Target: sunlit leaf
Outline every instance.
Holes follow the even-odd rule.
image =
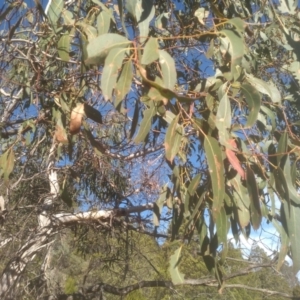
[[[145,46],[144,49],[143,55],[141,60],[141,64],[147,65],[153,62],[159,58],[158,47],[158,43],[156,38],[150,37]]]
[[[111,49],[117,48],[121,48],[125,49],[128,45],[130,42],[124,37],[120,35],[112,33],[109,33],[99,36],[88,43],[87,48],[87,54],[88,56],[86,60],[86,64],[97,64],[103,62],[106,56],[107,56]]]
[[[56,28],[58,19],[59,19],[63,9],[65,1],[63,0],[53,0],[48,2],[51,3],[49,7],[48,8],[47,6],[45,11],[48,18],[53,27]]]
[[[240,75],[240,70],[239,72],[237,66],[241,66],[241,62],[244,54],[244,48],[245,50],[244,44],[244,40],[243,36],[236,31],[234,30],[224,29],[219,33],[226,36],[226,37],[229,41],[229,46],[228,51],[231,56],[231,71],[235,80],[237,80]]]
[[[108,33],[110,27],[111,19],[111,14],[109,14],[109,11],[101,11],[97,17],[97,24],[98,34],[100,37],[100,35]]]
[[[231,125],[231,107],[227,92],[225,92],[220,100],[216,116],[216,127],[218,128],[219,132],[220,144],[225,144],[228,139],[228,131]]]
[[[182,246],[180,246],[170,258],[169,269],[168,269],[171,276],[171,277],[173,284],[179,284],[184,282],[184,274],[183,274],[179,271],[179,267],[178,267],[180,262]]]
[[[159,62],[161,66],[163,78],[164,86],[165,87],[172,90],[174,87],[177,81],[177,75],[175,66],[175,62],[174,60],[169,53],[163,50],[158,50],[159,56]]]
[[[208,17],[209,15],[209,11],[206,11],[204,7],[200,7],[202,8],[198,8],[195,12],[195,14],[194,12],[195,17],[197,17],[199,21],[202,25],[206,25],[205,24],[203,19]]]
[[[144,41],[148,38],[149,30],[149,25],[152,19],[154,18],[155,14],[155,9],[153,4],[151,2],[153,1],[146,1],[144,0],[145,5],[146,4],[142,14],[139,21],[138,25],[140,36],[140,43],[144,43]],[[151,11],[150,8],[150,6],[151,7]]]
[[[278,89],[274,84],[270,82],[266,82],[258,78],[256,78],[252,75],[250,74],[246,74],[247,81],[255,88],[260,92],[269,96],[274,103],[281,103],[281,97],[280,93]]]
[[[58,52],[61,59],[65,61],[69,61],[70,58],[69,53],[71,40],[72,38],[69,33],[67,33],[62,35],[58,42]]]
[[[221,150],[216,139],[207,135],[204,140],[204,147],[208,163],[210,176],[212,185],[213,195],[213,215],[215,220],[217,218],[223,204],[224,197],[225,193],[224,174],[224,170]]]
[[[111,49],[107,57],[106,57],[104,66],[102,74],[101,84],[100,86],[104,97],[106,101],[110,100],[112,95],[112,92],[116,85],[118,74],[118,72],[121,67],[126,54],[126,49],[122,48],[113,48],[115,49]]]

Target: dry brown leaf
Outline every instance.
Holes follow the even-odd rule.
[[[56,127],[55,133],[55,137],[56,141],[63,143],[67,143],[68,141],[66,132],[64,128],[57,124]]]
[[[79,104],[73,109],[71,113],[70,124],[70,132],[71,134],[75,134],[79,133],[82,122],[82,119],[84,115],[84,104],[82,103],[80,104]]]

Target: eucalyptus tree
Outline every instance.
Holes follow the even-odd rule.
[[[0,286],[0,297],[10,299],[19,293],[23,275],[28,266],[39,261],[42,275],[47,267],[43,257],[49,257],[52,243],[63,228],[81,225],[97,227],[102,234],[119,229],[176,241],[177,249],[170,257],[169,269],[171,280],[144,281],[119,289],[102,282],[96,287],[82,290],[81,297],[87,291],[97,293],[107,292],[124,295],[135,289],[151,286],[173,288],[181,284],[213,285],[223,290],[230,287],[229,280],[244,273],[228,274],[224,267],[228,249],[227,237],[230,230],[236,240],[243,234],[247,239],[263,229],[263,220],[273,224],[279,235],[276,264],[279,270],[287,254],[292,258],[295,272],[300,269],[300,239],[296,229],[300,226],[299,168],[299,39],[298,35],[299,11],[296,1],[197,1],[158,1],[135,0],[102,1],[97,0],[75,1],[52,0],[44,7],[39,1],[32,7],[26,1],[6,1],[0,9],[1,57],[0,107],[1,111],[1,142],[0,173],[3,179],[1,187],[1,224],[2,272]],[[196,234],[199,245],[199,255],[214,278],[189,280],[178,269],[181,250]],[[273,291],[259,290],[271,295]]]

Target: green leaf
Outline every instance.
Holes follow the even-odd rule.
[[[118,75],[118,71],[121,67],[126,53],[126,49],[122,48],[115,48],[111,49],[107,57],[106,57],[104,66],[102,74],[100,87],[102,91],[104,97],[106,101],[110,100],[112,95],[112,92],[116,85]]]
[[[203,25],[205,25],[204,21],[203,20],[203,19],[208,17],[209,15],[209,11],[208,11],[204,9],[206,8],[202,7],[200,8],[199,8],[195,11],[194,16],[198,18],[199,22]]]
[[[92,120],[100,124],[102,124],[102,116],[100,112],[96,109],[86,103],[84,103],[84,110],[86,117],[91,119]]]
[[[98,35],[97,29],[93,26],[90,25],[83,21],[79,21],[81,22],[76,22],[76,26],[80,28],[86,36],[89,42],[94,40]]]
[[[287,189],[289,194],[290,199],[296,204],[300,204],[300,196],[297,191],[292,182],[291,169],[291,165],[290,160],[288,154],[286,160],[284,167],[282,176],[285,180],[287,185]],[[279,167],[278,169],[280,169]]]
[[[9,180],[9,176],[13,170],[15,157],[14,153],[12,149],[9,149],[1,155],[0,160],[0,167],[2,170],[2,172],[1,172],[3,175],[4,181],[8,181]]]
[[[138,25],[139,31],[139,35],[140,43],[144,43],[147,38],[148,38],[149,32],[149,25],[152,19],[154,18],[155,14],[155,10],[154,6],[152,6],[151,11],[147,18],[144,21],[140,21]],[[148,1],[144,1],[150,4],[152,2]]]
[[[50,6],[46,8],[46,15],[47,15],[50,22],[54,28],[55,29],[57,25],[57,22],[60,17],[61,14],[64,7],[64,0],[52,0]]]
[[[152,118],[155,114],[156,113],[156,109],[154,105],[153,107],[150,108],[145,110],[144,112],[144,116],[140,124],[139,132],[138,133],[134,140],[135,143],[139,143],[144,141],[151,128],[152,122]]]
[[[244,125],[247,127],[252,127],[255,123],[257,119],[258,115],[261,105],[261,97],[257,90],[247,83],[243,83],[241,87],[242,92],[245,97],[247,103],[249,108],[249,113],[246,124]]]
[[[250,213],[249,209],[250,205],[250,200],[249,195],[247,189],[242,185],[241,180],[239,175],[236,176],[236,177],[231,180],[230,181],[230,182],[234,188],[233,193],[233,198],[235,202],[237,209],[238,218],[239,222],[241,228],[245,228],[250,222]]]
[[[300,208],[299,206],[291,205],[290,210],[290,214],[288,210],[287,202],[283,202],[283,206],[286,222],[288,232],[287,233],[291,243],[292,256],[293,262],[293,268],[295,273],[297,273],[300,269],[300,255],[299,257],[300,249],[300,241],[298,231],[299,233],[300,223],[300,217],[299,219],[300,212]]]
[[[269,96],[271,99],[273,103],[281,103],[281,96],[279,91],[275,85],[271,82],[266,82],[260,79],[256,78],[250,74],[247,74],[246,72],[246,77],[248,82],[255,88],[260,92]]]
[[[110,10],[106,10],[108,11],[101,11],[97,17],[97,24],[98,34],[99,36],[104,34],[108,33],[109,30],[112,17],[112,14]]]
[[[192,196],[193,196],[197,189],[199,185],[201,178],[201,173],[200,173],[195,176],[194,177],[190,183],[188,187],[188,193]]]
[[[172,256],[171,254],[170,260],[169,272],[171,276],[172,283],[176,285],[184,282],[184,274],[183,274],[180,272],[178,267],[181,257],[180,257],[182,249],[182,246],[178,248]]]
[[[165,138],[165,155],[167,159],[171,162],[173,161],[179,150],[181,144],[181,140],[183,135],[183,129],[181,125],[178,125],[179,117],[179,115],[177,115],[168,127]]]
[[[73,13],[67,10],[63,10],[62,13],[62,17],[64,21],[65,25],[72,26],[73,26],[75,22],[74,19]]]
[[[154,204],[153,215],[153,222],[154,226],[159,226],[160,218],[162,209],[164,204],[166,200],[168,188],[167,189],[167,185],[165,185],[162,189],[160,193],[160,195],[158,199]]]
[[[272,127],[272,131],[274,131],[276,128],[276,124],[275,115],[273,111],[267,107],[263,105],[260,108],[263,113],[264,113],[270,118]]]
[[[67,33],[62,35],[58,42],[58,53],[60,58],[64,61],[69,61],[70,58],[69,53],[70,45],[72,37],[71,37],[69,33]]]
[[[117,82],[115,90],[115,106],[118,110],[120,105],[120,104],[126,95],[130,90],[132,82],[133,74],[132,65],[132,61],[131,59],[124,63],[121,73],[121,74]]]
[[[112,33],[108,33],[100,36],[92,40],[91,40],[87,46],[87,58],[85,62],[87,64],[97,64],[102,63],[110,51],[111,50],[115,48],[121,48],[125,49],[130,43],[126,38],[120,35]]]
[[[159,58],[158,47],[158,43],[156,38],[150,37],[145,46],[144,49],[143,55],[141,60],[141,64],[146,65],[147,65],[153,62]]]
[[[138,123],[139,115],[139,101],[136,100],[135,105],[135,107],[133,117],[131,124],[130,135],[130,139],[132,138],[134,134]]]
[[[165,87],[169,89],[173,90],[175,85],[177,81],[177,74],[175,66],[175,62],[174,60],[169,53],[163,50],[158,50],[159,56],[159,61],[162,71],[164,86]]]
[[[218,244],[223,243],[223,245],[226,245],[227,243],[227,235],[229,228],[228,220],[227,217],[226,212],[224,207],[221,207],[220,213],[217,219],[216,220],[216,229],[218,237]]]
[[[231,107],[229,99],[227,94],[226,92],[220,94],[224,94],[223,95],[220,101],[217,112],[216,117],[216,127],[217,127],[219,131],[219,135],[220,143],[223,145],[225,145],[229,138],[228,134],[228,130],[231,126]]]
[[[278,259],[277,270],[279,270],[284,262],[285,262],[285,259],[288,252],[289,246],[289,239],[287,234],[283,227],[283,226],[280,225],[277,220],[273,218],[272,221],[272,223],[275,228],[279,234],[280,236],[280,249]]]
[[[251,222],[252,226],[256,231],[260,226],[262,219],[262,218],[259,195],[256,181],[254,173],[248,164],[247,163],[246,172],[246,177],[247,187],[250,199]]]
[[[224,172],[223,162],[222,157],[222,153],[217,140],[210,136],[206,136],[204,140],[204,147],[208,163],[209,170],[211,179],[213,194],[213,205],[212,210],[215,221],[219,213],[223,204],[223,201],[225,193]]]
[[[277,166],[280,166],[281,162],[281,160],[283,157],[286,158],[286,156],[288,148],[288,136],[286,131],[281,134],[278,144],[277,153]]]
[[[245,50],[244,44],[244,40],[243,35],[239,34],[236,30],[224,29],[219,33],[226,36],[230,43],[228,51],[231,56],[231,72],[233,75],[234,80],[237,80],[240,75],[240,72],[238,66],[241,66],[241,62],[244,54],[244,48]]]

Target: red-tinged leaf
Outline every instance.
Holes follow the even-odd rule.
[[[206,136],[204,142],[204,148],[206,153],[209,169],[212,184],[213,196],[213,213],[214,219],[216,219],[222,207],[225,193],[224,174],[224,170],[222,156],[221,149],[216,139],[210,136]]]
[[[238,172],[242,179],[245,179],[245,172],[243,168],[241,166],[240,162],[235,154],[235,153],[233,150],[226,148],[225,152],[228,159],[231,164],[236,171]],[[235,141],[234,139],[230,139],[228,142],[233,148],[237,148],[236,145]]]
[[[260,203],[259,195],[256,181],[254,173],[250,167],[251,166],[247,165],[246,174],[247,187],[250,199],[251,222],[252,226],[256,231],[260,226],[262,218]]]

